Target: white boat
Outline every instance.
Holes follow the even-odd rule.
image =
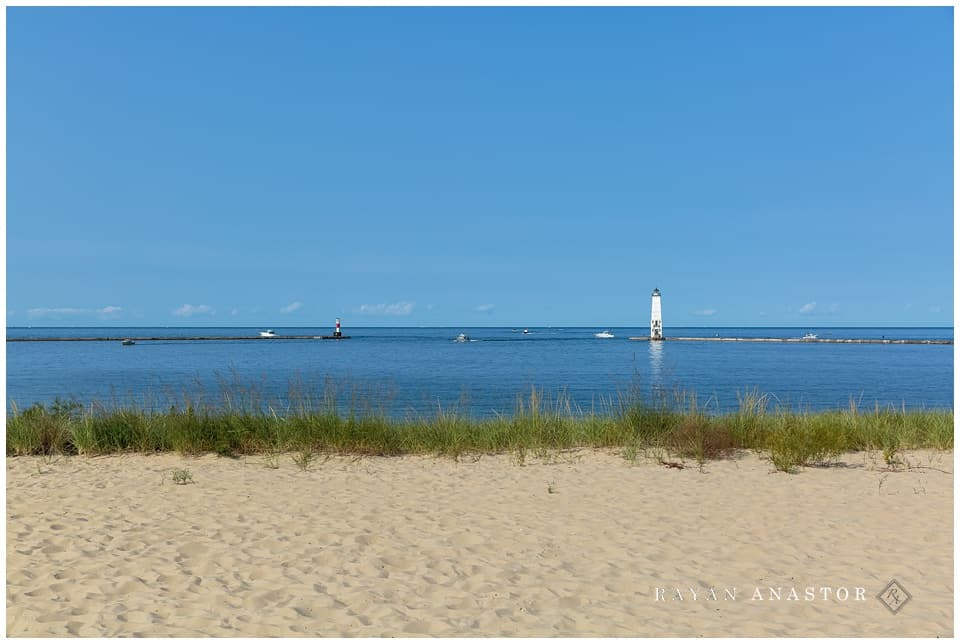
[[[802,340],[814,340],[818,338],[817,334],[813,333],[807,333],[802,336]]]
[[[522,333],[524,334],[528,334],[529,333],[528,329],[524,328]]]
[[[616,337],[615,335],[608,330],[604,330],[604,331],[594,334],[596,338],[607,339]]]
[[[272,338],[277,337],[277,334],[272,330],[267,329],[269,330],[259,332],[259,337],[266,338]]]
[[[135,341],[131,339],[122,339],[120,343],[124,346],[130,346],[135,344]]]
[[[455,339],[456,340],[453,341],[462,343],[469,342],[471,338],[463,333],[460,333]]]

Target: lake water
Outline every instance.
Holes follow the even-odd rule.
[[[530,328],[528,334],[509,328],[351,328],[343,329],[351,340],[162,341],[123,346],[118,342],[7,342],[7,399],[22,407],[59,398],[163,408],[187,399],[219,403],[227,390],[234,401],[244,396],[282,412],[303,390],[319,397],[335,388],[342,408],[377,409],[395,416],[434,413],[440,408],[479,417],[513,413],[517,399],[536,387],[555,400],[560,393],[584,410],[600,410],[623,394],[673,398],[675,391],[696,392],[698,403],[723,412],[738,407],[738,394],[755,388],[783,406],[815,410],[847,408],[852,398],[864,407],[953,408],[953,345],[873,345],[805,343],[635,342],[627,337],[648,335],[648,328],[612,328],[615,339],[596,339],[596,328]],[[953,328],[673,328],[664,329],[667,336],[799,337],[808,330],[825,338],[953,339]],[[256,336],[258,328],[40,328],[10,327],[7,337]],[[331,328],[277,328],[280,335],[329,335]],[[462,331],[473,339],[466,344],[452,341]]]

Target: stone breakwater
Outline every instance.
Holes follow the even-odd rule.
[[[726,337],[663,337],[661,341],[721,342],[747,342],[770,343],[794,343],[811,344],[815,343],[838,344],[918,344],[953,345],[953,339],[885,339],[868,338],[864,339],[848,338],[748,338]],[[629,340],[636,341],[651,341],[650,337],[630,337]]]
[[[53,337],[7,338],[7,342],[119,342],[131,340],[135,342],[150,342],[215,341],[226,341],[249,340],[261,341],[288,340],[348,340],[351,336],[326,336],[322,335],[318,336],[297,335],[279,336],[270,337],[250,336],[165,336],[143,337],[132,336],[126,337]]]

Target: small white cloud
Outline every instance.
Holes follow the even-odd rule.
[[[59,308],[32,308],[27,311],[29,317],[59,316],[62,315],[77,315],[89,312],[84,309],[64,307]]]
[[[199,305],[185,304],[173,311],[173,315],[184,317],[189,317],[198,314],[211,314],[215,311],[208,305],[203,304]]]
[[[30,318],[43,317],[52,317],[96,314],[101,317],[106,317],[115,316],[122,312],[123,307],[109,305],[104,307],[96,309],[90,309],[67,307],[53,307],[47,308],[41,307],[28,309],[27,314]]]
[[[475,309],[477,312],[486,313],[492,312],[496,305],[490,304],[479,304]]]
[[[937,305],[931,305],[928,310],[931,313],[939,313],[942,311],[941,306]]]
[[[302,303],[298,301],[294,302],[281,308],[279,312],[286,314],[296,311],[302,307]]]
[[[694,311],[694,315],[701,316],[713,316],[717,312],[716,309],[702,309],[700,310]]]
[[[372,305],[368,304],[364,304],[353,310],[357,313],[376,315],[389,315],[402,316],[409,315],[413,310],[415,306],[415,302],[405,301],[402,301],[390,304],[385,303]]]
[[[799,310],[799,314],[808,314],[812,313],[815,309],[818,304],[814,301],[803,305]]]
[[[409,315],[413,310],[414,306],[414,302],[398,302],[398,303],[389,305],[385,308],[386,313],[393,315]]]

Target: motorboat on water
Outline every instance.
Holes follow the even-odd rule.
[[[463,333],[461,333],[455,338],[455,342],[463,343],[468,342],[470,341],[470,337]]]
[[[259,332],[259,337],[266,338],[273,338],[277,337],[277,334],[272,330],[267,329],[269,330]]]
[[[528,329],[524,328],[522,333],[524,334],[528,334],[529,333]]]
[[[122,339],[121,341],[121,345],[124,346],[128,346],[135,345],[135,341],[131,339]]]
[[[613,338],[616,336],[608,330],[605,330],[594,334],[595,338],[606,339]]]
[[[804,340],[814,340],[818,339],[818,338],[817,334],[811,332],[807,332],[809,333],[804,334],[801,339]]]

